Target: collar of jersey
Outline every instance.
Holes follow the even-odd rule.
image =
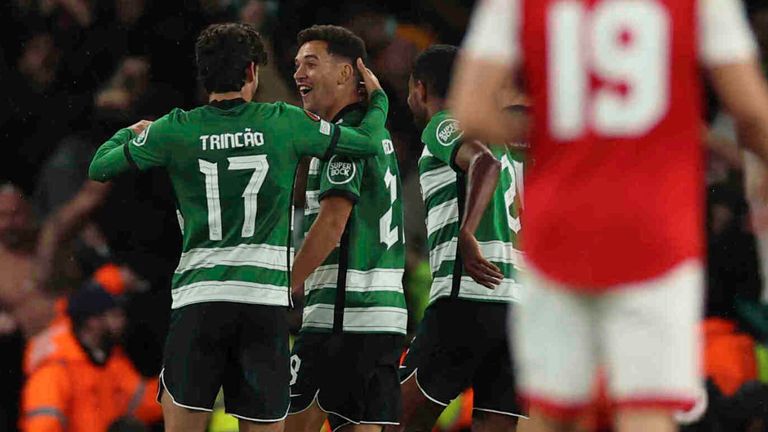
[[[359,110],[364,110],[366,105],[362,102],[357,102],[348,105],[343,108],[337,114],[332,120],[332,123],[337,124],[343,117],[351,112]]]
[[[227,110],[246,103],[246,101],[242,98],[237,98],[235,99],[217,100],[209,102],[208,106],[209,105],[220,109]]]

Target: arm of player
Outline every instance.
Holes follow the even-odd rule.
[[[723,104],[733,117],[735,122],[740,143],[761,158],[764,163],[768,165],[768,87],[755,57],[749,61],[723,65],[710,68],[710,74],[713,85]]]
[[[63,245],[67,244],[89,221],[92,214],[105,200],[111,188],[111,183],[104,184],[92,181],[86,181],[75,197],[59,209],[44,222],[41,232],[36,253],[36,270],[33,276],[33,288],[44,290],[51,288],[51,280],[57,263],[62,262],[59,256]]]
[[[699,48],[704,64],[707,68],[714,88],[724,106],[734,119],[740,144],[749,149],[762,159],[764,163],[768,163],[768,87],[760,68],[756,44],[748,23],[741,2],[730,0],[702,0],[698,12],[699,28]]]
[[[519,142],[524,135],[524,131],[520,131],[514,123],[508,122],[506,116],[499,108],[499,101],[497,95],[514,77],[514,67],[520,50],[517,44],[517,0],[486,0],[479,3],[474,13],[457,63],[449,92],[448,105],[464,131],[465,137],[479,139],[485,142]]]
[[[317,218],[308,233],[301,248],[296,255],[291,274],[291,283],[294,296],[299,297],[303,296],[303,285],[308,276],[323,263],[339,242],[343,234],[354,204],[350,199],[344,196],[328,196],[320,202],[320,208]]]
[[[115,135],[99,147],[90,165],[88,174],[90,179],[95,181],[102,182],[108,181],[120,174],[133,168],[127,146],[130,141],[147,129],[151,122],[146,120],[142,120],[127,128],[121,129],[115,133]]]
[[[339,134],[337,145],[330,153],[359,158],[364,157],[370,157],[383,154],[383,148],[380,141],[373,139],[376,133],[385,127],[388,109],[388,99],[385,93],[381,89],[377,89],[371,94],[369,106],[365,116],[359,126],[354,128],[348,127],[338,126]]]
[[[463,218],[458,240],[458,244],[463,265],[468,274],[478,283],[491,289],[500,284],[504,277],[499,268],[483,257],[475,235],[477,228],[497,186],[501,169],[501,164],[483,144],[477,141],[465,141],[456,153],[454,164],[467,173],[467,185],[466,198]]]
[[[451,86],[448,104],[465,133],[465,137],[482,140],[488,142],[520,142],[525,134],[517,123],[509,121],[508,115],[499,109],[495,92],[508,76],[513,73],[511,67],[492,61],[471,57],[471,54],[462,54],[458,60],[454,79]]]

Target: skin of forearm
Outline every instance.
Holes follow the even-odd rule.
[[[91,215],[105,199],[111,187],[109,184],[102,184],[88,180],[75,197],[47,219],[43,225],[36,253],[37,271],[35,275],[35,286],[44,289],[49,286],[57,256],[66,244],[73,239],[90,220]]]
[[[501,168],[500,162],[494,158],[492,154],[488,152],[477,154],[471,161],[467,174],[468,179],[464,218],[462,223],[461,230],[474,234],[479,224],[484,212],[490,201],[493,195],[497,185]]]
[[[751,117],[745,119],[736,121],[737,132],[742,145],[754,153],[766,164],[768,164],[768,118],[764,119],[759,119],[756,117]]]
[[[292,289],[300,286],[313,271],[323,263],[339,242],[344,232],[351,208],[343,208],[338,210],[322,206],[317,219],[310,229],[301,248],[295,258],[291,276]]]

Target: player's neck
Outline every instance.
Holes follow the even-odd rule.
[[[243,99],[247,101],[251,101],[251,98],[246,97],[245,93],[241,91],[232,91],[234,92],[212,93],[209,94],[209,103],[211,102],[218,101],[239,99]]]
[[[349,94],[344,97],[339,98],[325,113],[318,113],[323,120],[331,121],[346,107],[360,102],[363,100],[362,97],[355,92]]]
[[[429,99],[426,103],[427,114],[430,119],[437,113],[447,109],[444,99]]]

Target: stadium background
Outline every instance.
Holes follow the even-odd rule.
[[[405,192],[406,228],[408,260],[405,280],[413,328],[420,318],[429,284],[423,216],[416,166],[421,147],[406,104],[408,75],[414,55],[433,42],[460,44],[473,1],[452,0],[418,0],[405,7],[398,2],[303,0],[264,1],[256,0],[9,0],[0,2],[0,23],[6,36],[0,40],[0,97],[4,98],[0,112],[0,181],[19,185],[34,208],[37,226],[75,195],[86,179],[86,169],[92,153],[112,132],[141,118],[154,119],[175,107],[190,108],[205,102],[205,96],[196,80],[193,49],[196,35],[206,24],[233,20],[249,22],[259,27],[270,47],[270,63],[262,72],[257,100],[299,102],[292,78],[296,32],[317,22],[348,26],[367,41],[370,67],[377,73],[390,97],[391,107],[388,123],[399,157]],[[709,245],[707,355],[713,401],[703,430],[745,429],[746,419],[768,419],[768,392],[762,382],[768,382],[768,357],[762,349],[768,342],[768,312],[760,301],[762,286],[749,208],[744,197],[741,167],[727,120],[712,97],[708,97],[707,121],[711,124],[707,184]],[[96,247],[92,235],[77,237],[73,257],[87,273],[109,260],[133,269],[150,289],[131,295],[127,305],[128,325],[123,344],[140,371],[150,377],[158,372],[170,305],[169,280],[178,259],[180,239],[169,181],[160,171],[118,179],[107,201],[93,216],[89,229],[105,240],[109,247]],[[0,325],[0,430],[15,430],[19,389],[22,379],[20,356],[24,342],[12,325]],[[747,4],[766,59],[768,44],[768,1],[760,0]],[[735,323],[723,332],[722,322]],[[0,302],[0,324],[4,313]]]

